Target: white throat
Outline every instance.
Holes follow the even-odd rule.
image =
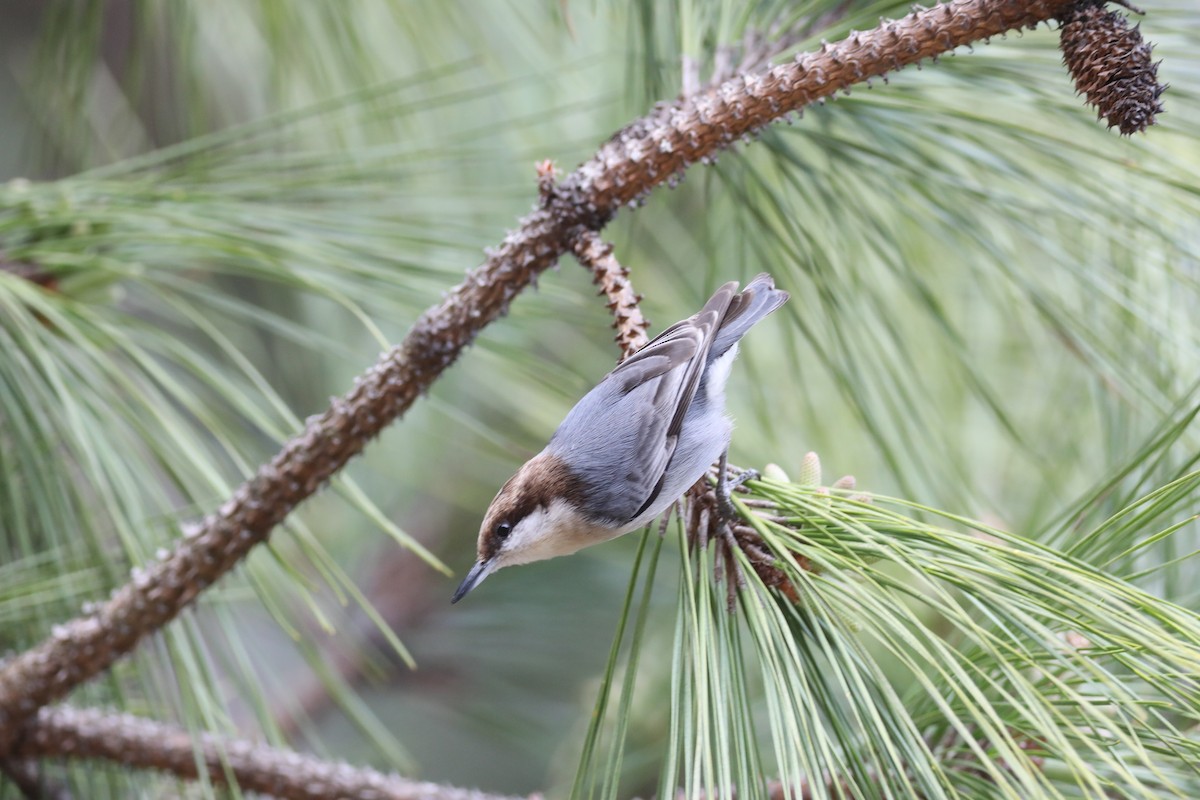
[[[572,554],[585,547],[605,541],[619,535],[620,529],[611,529],[589,522],[572,506],[562,499],[554,499],[547,507],[536,509],[517,524],[497,555],[498,567],[524,564],[556,557]]]

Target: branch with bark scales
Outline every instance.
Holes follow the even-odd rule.
[[[292,800],[327,800],[331,798],[357,798],[361,800],[518,800],[511,797],[408,779],[370,769],[334,763],[240,739],[224,738],[205,733],[197,735],[181,727],[159,723],[127,714],[109,714],[94,710],[59,707],[40,711],[12,752],[18,758],[53,758],[100,759],[144,769],[160,770],[185,779],[199,778],[198,759],[204,763],[209,781],[221,786],[229,786],[231,776],[240,789]]]
[[[399,418],[459,356],[485,326],[505,313],[511,300],[589,231],[599,231],[623,205],[638,204],[652,189],[769,124],[855,84],[1005,32],[1027,28],[1057,17],[1073,4],[1062,0],[955,0],[878,26],[758,74],[739,77],[655,111],[618,132],[589,160],[546,192],[542,205],[524,218],[465,280],[419,318],[406,338],[357,379],[351,391],[336,399],[223,504],[182,536],[173,551],[159,562],[135,570],[130,582],[113,593],[112,598],[55,629],[42,643],[0,664],[0,755],[7,752],[39,710],[112,665],[148,635],[163,627],[259,544],[302,501],[317,491],[387,425]]]
[[[621,265],[613,254],[613,246],[603,241],[594,231],[584,231],[572,241],[572,249],[581,264],[593,272],[593,283],[600,285],[600,294],[608,298],[607,306],[614,317],[613,327],[617,329],[615,340],[621,349],[621,359],[628,357],[648,343],[646,331],[650,324],[642,315],[639,304],[642,296],[634,291],[629,278],[629,270]]]
[[[37,772],[35,760],[67,758],[108,761],[138,768],[161,771],[186,780],[198,778],[197,757],[204,762],[209,780],[219,786],[228,786],[231,776],[241,789],[288,800],[326,800],[333,797],[366,800],[523,800],[519,798],[410,779],[393,774],[323,760],[245,740],[204,733],[196,737],[184,728],[151,721],[133,715],[67,707],[41,710],[12,751],[7,767],[12,779],[28,797],[70,798],[65,790],[50,787]],[[808,798],[832,793],[837,780],[831,778],[821,792],[808,781],[792,788],[774,780],[766,782],[767,795],[772,798]],[[940,756],[947,757],[962,744],[962,735],[952,728],[931,744]],[[1044,760],[1035,741],[1019,738],[1019,748],[1036,753],[1030,757],[1039,767]],[[986,778],[986,771],[970,765],[970,758],[961,768]],[[541,800],[536,793],[525,800]]]

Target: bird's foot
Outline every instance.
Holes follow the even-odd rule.
[[[728,474],[727,453],[722,453],[719,463],[715,493],[717,508],[727,525],[733,525],[741,516],[732,500],[732,492],[750,480],[756,480],[761,477],[760,473],[753,469],[745,469],[731,479]]]

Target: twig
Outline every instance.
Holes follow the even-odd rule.
[[[108,714],[95,710],[59,707],[40,710],[14,751],[21,758],[64,757],[105,760],[136,768],[160,770],[185,779],[198,778],[198,760],[203,760],[209,781],[226,787],[231,773],[240,789],[292,800],[327,800],[331,798],[353,798],[357,800],[514,800],[484,792],[409,780],[395,775],[323,760],[238,739],[203,734],[125,714]]]
[[[613,254],[613,246],[603,241],[594,231],[584,231],[572,241],[572,250],[582,265],[591,270],[594,276],[593,282],[601,286],[601,293],[609,299],[607,306],[614,316],[613,327],[618,330],[615,339],[622,351],[622,358],[627,357],[645,345],[649,339],[645,332],[650,323],[642,316],[639,303],[643,296],[635,293],[628,278],[629,270],[621,266]]]
[[[735,550],[740,550],[765,586],[777,589],[794,604],[800,600],[797,590],[775,556],[757,531],[751,526],[727,520],[717,510],[716,488],[713,482],[719,463],[710,470],[709,475],[697,482],[684,496],[689,510],[687,532],[692,545],[702,549],[710,542],[715,541],[724,546],[718,549],[726,567],[714,572],[714,580],[718,583],[723,579],[727,580],[727,607],[731,614],[736,608],[737,590],[745,587],[745,574],[736,560]],[[772,502],[746,500],[747,504],[764,511],[778,510],[778,506]],[[809,572],[816,571],[814,566],[800,554],[792,554],[798,567]],[[773,516],[756,510],[755,514],[769,519]],[[736,476],[738,468],[727,465]],[[747,487],[739,487],[736,491],[747,492]],[[722,564],[714,555],[714,564]]]
[[[582,230],[600,230],[623,205],[640,203],[654,187],[770,123],[860,82],[1013,29],[1029,28],[1055,17],[1071,4],[1062,0],[955,0],[878,26],[759,74],[742,77],[658,110],[618,132],[591,158],[550,191],[544,202],[439,304],[424,313],[404,340],[357,380],[354,390],[334,402],[216,511],[187,533],[165,560],[140,571],[105,604],[57,628],[45,641],[0,666],[0,754],[9,750],[24,721],[130,652],[143,637],[161,628],[234,566],[302,501],[314,493],[386,426],[400,417],[491,321],[503,314],[514,297],[561,256]]]

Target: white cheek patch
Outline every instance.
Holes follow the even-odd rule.
[[[586,546],[599,543],[613,537],[616,532],[601,528],[587,522],[565,500],[557,499],[544,508],[538,508],[517,523],[498,555],[501,566],[524,564],[574,553]]]
[[[543,520],[546,515],[542,508],[537,508],[516,524],[509,536],[505,541],[500,551],[500,555],[506,564],[528,563],[521,559],[521,555],[537,547],[544,525]]]

